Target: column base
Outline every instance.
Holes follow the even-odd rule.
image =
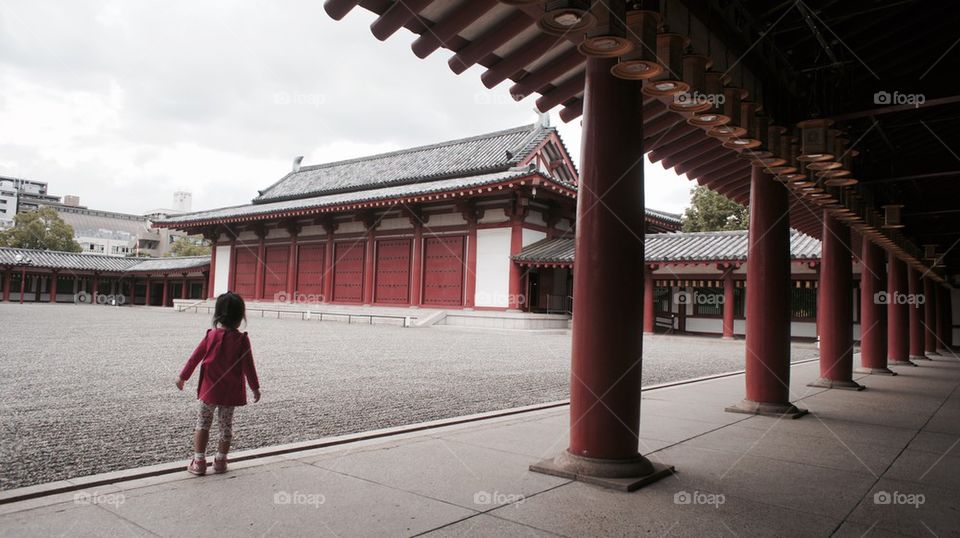
[[[731,341],[736,340],[736,337],[734,336],[723,336],[722,335],[721,340]]]
[[[832,389],[837,389],[859,391],[863,391],[866,387],[851,380],[835,380],[824,378],[820,378],[815,381],[807,384],[808,387],[814,387]]]
[[[917,365],[909,360],[903,361],[888,360],[888,365],[891,366],[917,366]]]
[[[611,489],[630,492],[673,474],[675,470],[673,466],[667,466],[655,463],[640,455],[631,460],[613,460],[581,457],[564,450],[561,454],[551,459],[544,460],[529,466],[531,471],[583,482]]]
[[[926,355],[929,356],[940,356],[940,353],[936,351],[930,350],[928,351],[926,351]]]
[[[745,399],[736,405],[725,408],[725,412],[748,414],[784,418],[796,419],[808,414],[807,410],[798,408],[792,404],[788,403],[774,403],[758,402]]]
[[[912,355],[908,358],[912,361],[915,360],[932,360],[930,359],[924,355]]]
[[[854,370],[854,372],[859,374],[878,375],[896,376],[898,374],[888,368],[882,368],[862,367]]]
[[[655,331],[643,331],[643,334],[646,335],[654,335],[656,334]]]

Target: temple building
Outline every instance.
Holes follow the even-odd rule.
[[[543,120],[536,124],[431,145],[351,160],[301,167],[297,160],[292,171],[259,193],[251,204],[174,216],[155,224],[205,236],[213,243],[209,291],[211,297],[230,289],[250,300],[269,302],[322,302],[334,304],[518,310],[561,308],[569,294],[569,272],[545,282],[510,259],[525,247],[545,239],[572,237],[576,206],[578,174],[557,131]],[[649,232],[676,231],[680,225],[679,216],[651,210],[646,218]]]

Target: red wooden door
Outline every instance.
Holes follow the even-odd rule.
[[[256,281],[257,259],[256,247],[252,247],[238,246],[235,250],[236,258],[234,280],[234,289],[233,291],[245,299],[254,299]]]
[[[377,240],[376,247],[375,300],[376,303],[409,305],[409,287],[411,244],[411,239]]]
[[[462,306],[463,302],[465,236],[427,237],[424,242],[423,299],[423,305],[451,307],[456,306]]]
[[[312,302],[318,302],[323,292],[323,279],[325,255],[325,245],[321,244],[299,245],[296,292],[300,294],[307,295]]]
[[[265,249],[264,299],[268,301],[276,301],[282,299],[281,294],[285,296],[286,292],[288,269],[288,263],[290,250],[290,246],[270,246]]]
[[[365,241],[345,241],[335,243],[333,297],[334,302],[349,303],[360,303],[363,299],[363,284],[364,258],[366,245]]]

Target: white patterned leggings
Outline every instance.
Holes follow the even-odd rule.
[[[216,412],[220,436],[220,440],[229,441],[232,437],[232,425],[235,406],[215,405],[209,405],[202,401],[199,402],[197,421],[195,429],[209,431],[213,422],[214,413]]]

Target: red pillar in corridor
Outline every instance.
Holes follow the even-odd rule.
[[[56,271],[51,274],[50,278],[49,295],[49,303],[55,303],[56,301],[58,290],[57,292],[58,280],[58,274]]]
[[[925,307],[923,303],[924,292],[919,271],[912,267],[908,267],[908,291],[909,295],[908,299],[909,337],[910,342],[909,347],[910,360],[929,360],[924,353],[924,339]]]
[[[820,340],[820,377],[808,386],[860,390],[865,388],[852,380],[853,358],[852,271],[850,230],[826,209],[823,213],[823,229],[821,247],[821,261],[819,275],[819,313],[818,329]]]
[[[10,298],[11,280],[12,270],[8,269],[8,270],[4,272],[3,283],[3,302],[9,302]]]
[[[909,360],[909,315],[906,303],[906,297],[908,285],[907,265],[892,253],[888,253],[888,282],[886,298],[887,307],[888,365],[896,365],[917,366]]]
[[[734,339],[734,330],[735,286],[733,276],[734,267],[730,266],[725,271],[723,280],[724,292],[722,334],[722,339]]]
[[[882,248],[864,238],[861,245],[862,254],[860,309],[861,314],[860,327],[861,367],[857,372],[864,373],[886,375],[896,375],[887,365],[887,356],[885,322],[886,312],[885,304],[878,300],[883,291],[886,278],[885,259]]]
[[[657,467],[638,453],[641,397],[642,335],[636,328],[642,324],[644,283],[635,276],[644,270],[644,236],[643,113],[641,83],[614,78],[610,73],[617,59],[586,58],[581,175],[577,209],[576,259],[574,269],[574,301],[570,414],[570,444],[568,450],[553,459],[530,466],[534,470],[575,479],[589,477],[590,482],[631,490],[669,474],[673,469]]]
[[[949,353],[952,353],[953,339],[953,324],[952,301],[952,293],[951,288],[944,287],[941,291],[942,306],[941,310],[942,314],[942,324],[941,326],[942,336],[939,341],[940,347]]]
[[[936,327],[937,319],[936,311],[937,307],[937,299],[936,286],[930,278],[922,278],[924,301],[924,323],[923,327],[924,339],[924,348],[927,355],[937,355]]]
[[[797,418],[807,413],[789,402],[790,360],[790,239],[788,211],[789,207],[788,193],[784,185],[776,181],[760,167],[754,166],[751,171],[750,196],[750,208],[746,292],[746,351],[745,366],[746,398],[735,406],[727,408],[727,411]]]
[[[655,334],[655,321],[654,288],[654,279],[652,267],[644,265],[644,290],[643,303],[644,307],[643,314],[643,331],[647,334]]]

